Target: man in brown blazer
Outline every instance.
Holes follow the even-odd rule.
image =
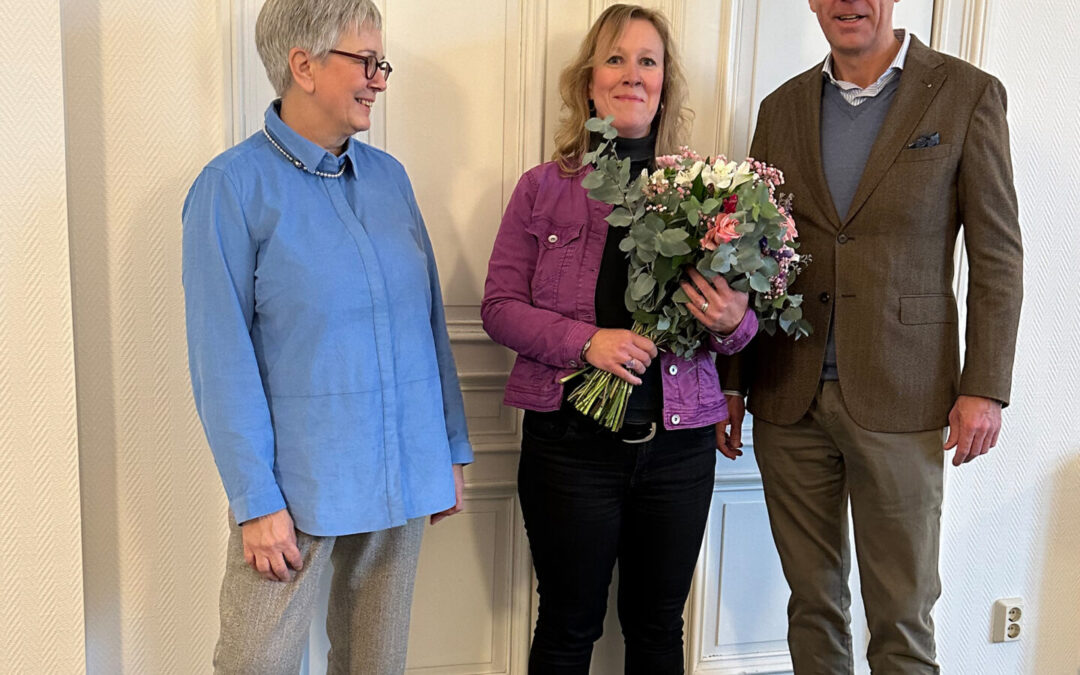
[[[931,609],[939,596],[938,549],[942,492],[944,427],[950,427],[944,450],[955,448],[954,465],[970,461],[995,445],[1008,396],[1022,292],[1022,252],[1010,158],[1004,87],[998,80],[966,63],[932,50],[891,24],[894,0],[809,0],[832,50],[825,62],[788,81],[761,103],[751,154],[784,170],[804,253],[814,260],[795,284],[815,333],[804,340],[760,334],[748,350],[721,369],[726,391],[747,392],[754,421],[754,444],[774,536],[790,591],[788,639],[796,674],[853,673],[849,607],[848,502],[871,637],[867,655],[873,673],[937,673]],[[960,368],[958,313],[953,290],[955,253],[961,226],[968,267],[966,354]],[[739,452],[743,398],[729,395],[731,434],[718,433],[721,451],[733,460]]]

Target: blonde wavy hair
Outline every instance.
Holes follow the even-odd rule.
[[[588,150],[590,135],[583,125],[595,113],[590,110],[589,89],[592,80],[594,63],[598,53],[603,54],[610,50],[631,20],[640,19],[649,21],[659,33],[664,49],[664,72],[660,102],[656,148],[657,154],[673,153],[687,141],[693,117],[692,111],[687,107],[688,89],[669,22],[661,12],[636,5],[614,4],[599,16],[586,35],[574,60],[566,66],[560,74],[559,87],[564,111],[555,134],[555,151],[552,158],[557,163],[564,174],[573,174],[581,170],[581,157]]]

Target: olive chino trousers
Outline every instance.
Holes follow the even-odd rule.
[[[938,673],[931,611],[941,592],[938,564],[944,454],[942,429],[907,433],[872,432],[858,426],[847,412],[837,381],[823,381],[807,414],[794,425],[776,425],[754,418],[754,449],[761,472],[771,527],[791,594],[788,609],[788,640],[796,675],[837,675],[854,673],[850,620],[848,503],[870,635],[867,657],[874,675]]]

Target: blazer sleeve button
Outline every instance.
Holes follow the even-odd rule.
[[[827,292],[822,292],[819,296],[820,302],[827,304],[831,298],[830,294]]]

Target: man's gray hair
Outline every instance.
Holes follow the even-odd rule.
[[[278,96],[283,95],[293,82],[289,61],[289,52],[294,47],[306,50],[316,59],[324,58],[335,45],[345,30],[358,28],[366,24],[377,30],[381,30],[381,15],[372,0],[266,0],[258,16],[255,34],[256,46],[270,81]]]

